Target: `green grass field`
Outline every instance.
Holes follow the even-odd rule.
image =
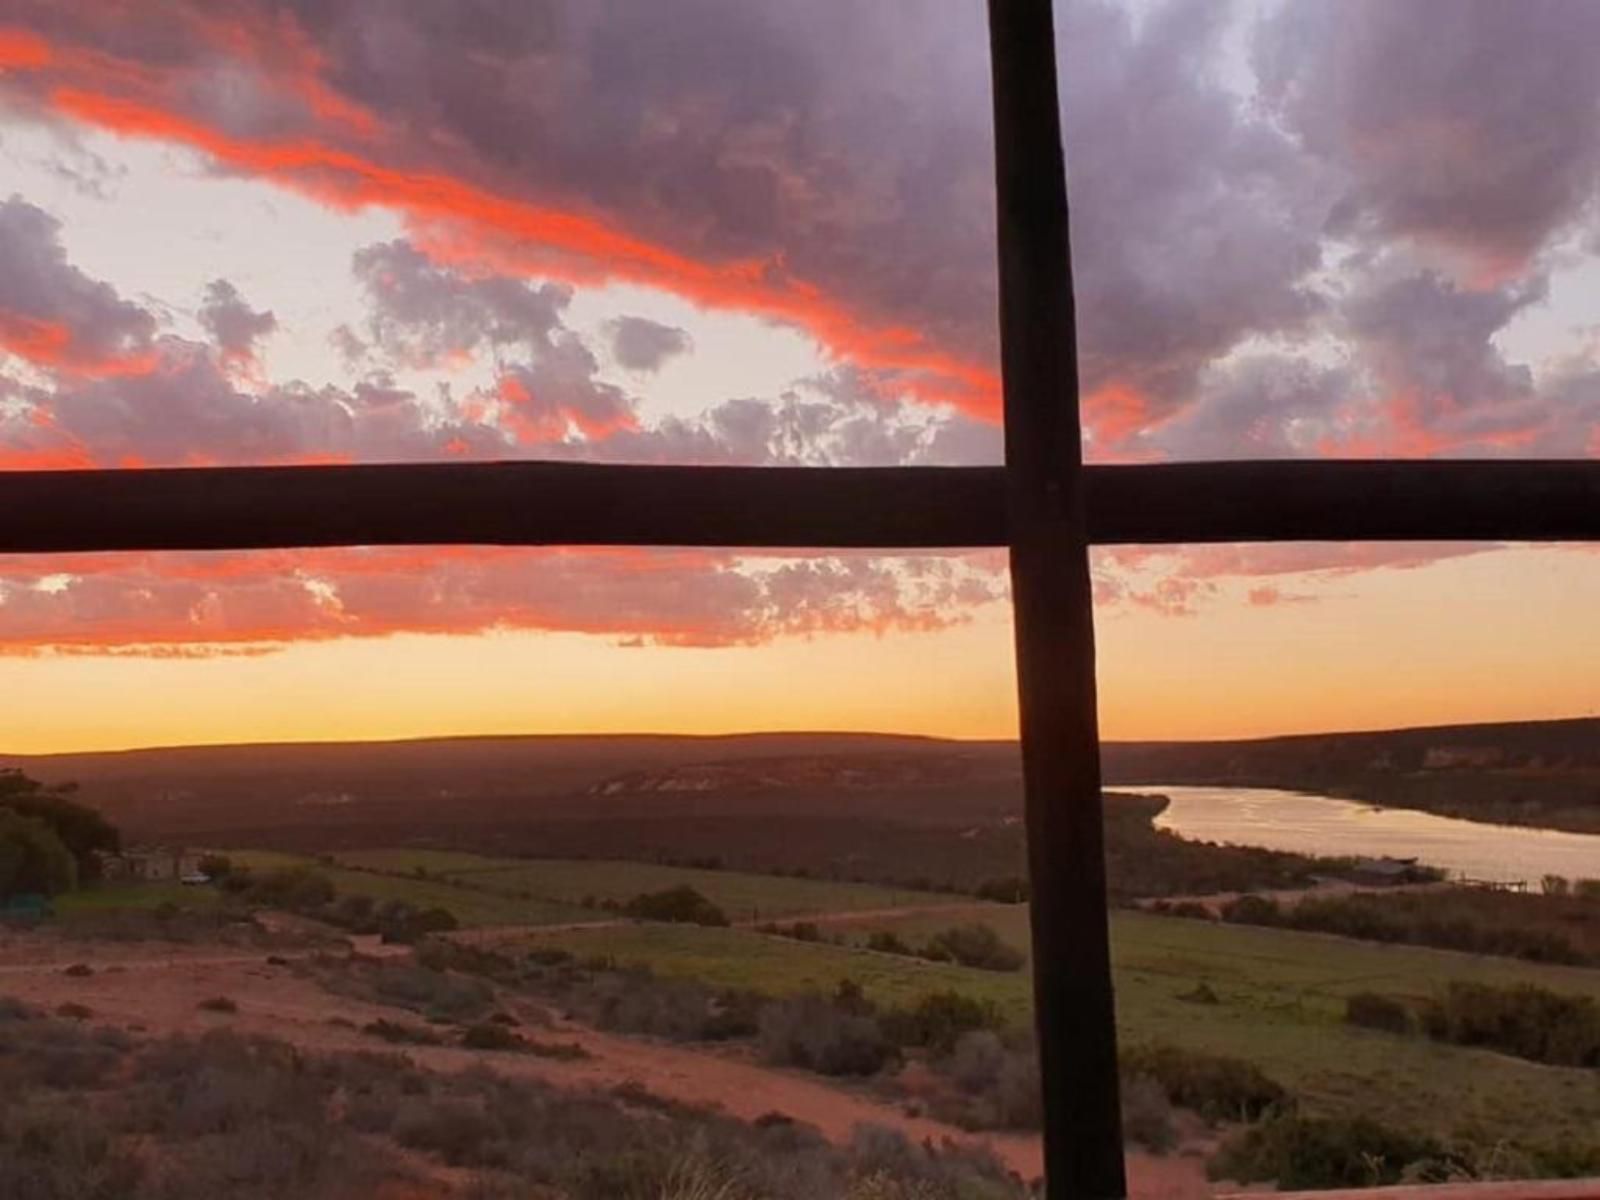
[[[1353,1028],[1342,1022],[1344,996],[1363,990],[1424,997],[1455,978],[1508,984],[1521,981],[1600,996],[1600,973],[1405,947],[1379,946],[1303,933],[1222,925],[1120,912],[1112,920],[1120,1034],[1126,1043],[1156,1040],[1251,1060],[1294,1091],[1311,1113],[1364,1113],[1405,1126],[1485,1144],[1506,1136],[1544,1143],[1568,1137],[1592,1138],[1600,1123],[1600,1080],[1593,1071],[1544,1067],[1493,1053]],[[1015,1020],[1026,1020],[1032,1003],[1027,972],[1000,974],[877,954],[855,947],[790,941],[741,930],[638,926],[551,934],[537,939],[583,954],[609,954],[622,962],[646,962],[660,973],[778,993],[831,989],[847,975],[881,1003],[909,1003],[928,991],[950,988],[991,999]],[[996,921],[1009,941],[1025,946],[1026,912],[1004,909]],[[1201,1004],[1179,999],[1203,981],[1218,995],[1219,1004]],[[920,921],[929,932],[949,925],[935,918],[909,918],[893,923],[904,935]]]
[[[881,886],[621,861],[591,860],[532,860],[488,857],[454,852],[419,850],[372,850],[340,853],[337,860],[351,866],[404,874],[421,867],[431,877],[462,880],[505,891],[520,892],[573,905],[586,898],[624,902],[641,893],[686,885],[697,889],[735,921],[789,919],[802,914],[883,909],[950,902],[950,896]]]
[[[226,851],[235,864],[258,872],[294,866],[307,866],[326,876],[341,895],[367,895],[378,901],[397,899],[419,908],[440,907],[449,910],[464,927],[559,924],[592,921],[603,914],[539,898],[527,899],[495,891],[482,891],[456,886],[445,880],[401,878],[330,865],[308,857],[265,851]]]
[[[58,896],[51,901],[57,916],[64,919],[123,910],[147,910],[170,904],[180,908],[201,908],[213,906],[217,900],[217,893],[209,887],[187,887],[177,883],[153,882],[103,884]]]

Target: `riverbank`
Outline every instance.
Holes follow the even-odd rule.
[[[1306,854],[1357,857],[1413,857],[1454,877],[1523,884],[1536,889],[1547,875],[1573,880],[1600,876],[1600,835],[1482,824],[1408,809],[1381,808],[1350,800],[1281,789],[1153,785],[1143,790],[1167,796],[1169,803],[1155,819],[1155,826],[1191,840]]]

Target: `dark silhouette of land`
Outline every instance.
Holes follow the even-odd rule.
[[[1004,827],[1021,812],[1020,765],[1015,743],[870,734],[777,733],[712,737],[645,735],[466,737],[387,742],[262,744],[0,757],[0,766],[18,767],[46,782],[78,781],[84,797],[135,837],[179,836],[240,844],[371,844],[378,835],[410,841],[441,827],[503,831],[536,826],[549,853],[590,853],[603,843],[630,850],[630,829],[655,837],[675,825],[674,843],[716,845],[730,829],[758,820],[774,842],[833,836],[833,825],[848,821],[858,844],[872,823],[925,831]],[[1103,752],[1108,785],[1146,789],[1162,783],[1300,788],[1477,819],[1600,831],[1600,719],[1586,718],[1219,741],[1107,743]]]

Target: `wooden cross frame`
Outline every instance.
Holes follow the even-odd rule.
[[[989,0],[996,145],[1006,458],[1005,468],[707,468],[524,462],[0,473],[0,553],[249,549],[381,544],[620,545],[913,549],[1008,546],[1011,558],[1032,900],[1033,961],[1043,1089],[1046,1174],[1054,1200],[1112,1200],[1125,1195],[1105,893],[1088,547],[1092,544],[1392,540],[1600,541],[1600,461],[1345,461],[1082,466],[1074,315],[1050,0]]]

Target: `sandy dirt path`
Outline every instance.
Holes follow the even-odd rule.
[[[92,1021],[156,1035],[228,1028],[275,1037],[312,1051],[394,1049],[359,1033],[358,1026],[381,1017],[395,1018],[399,1010],[330,994],[286,965],[268,965],[265,954],[182,952],[187,948],[153,947],[141,956],[131,948],[75,945],[65,959],[90,965],[94,974],[80,977],[64,974],[62,956],[29,963],[16,960],[16,947],[0,948],[0,991],[50,1011],[66,1001],[88,1007]],[[975,1135],[927,1118],[910,1115],[866,1093],[834,1085],[804,1073],[771,1068],[733,1055],[601,1032],[559,1020],[538,1034],[542,1041],[576,1042],[591,1054],[589,1058],[572,1062],[447,1047],[407,1047],[400,1051],[428,1070],[451,1071],[486,1063],[505,1075],[538,1078],[559,1086],[607,1088],[631,1082],[664,1097],[716,1108],[747,1121],[775,1112],[814,1126],[831,1141],[846,1142],[859,1124],[891,1128],[918,1142],[986,1145],[1020,1177],[1031,1181],[1042,1171],[1040,1139],[1030,1135]],[[1180,1155],[1166,1158],[1130,1153],[1129,1165],[1133,1194],[1141,1200],[1188,1200],[1210,1194],[1199,1159]],[[201,1011],[198,1004],[215,996],[228,996],[239,1008],[231,1015]],[[533,1023],[540,1006],[520,998],[506,1005]]]

